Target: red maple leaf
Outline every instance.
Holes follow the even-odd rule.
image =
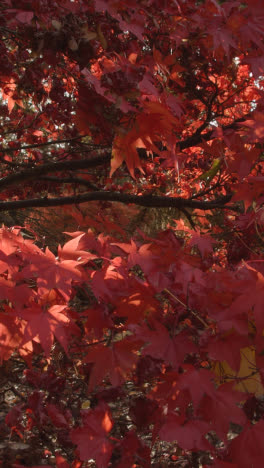
[[[126,468],[129,466],[135,466],[135,461],[140,460],[142,467],[146,468],[150,466],[150,448],[144,444],[140,438],[139,438],[135,432],[129,431],[121,441],[118,445],[118,448],[121,452],[121,458],[116,467],[117,468]]]
[[[221,385],[214,393],[214,395],[205,395],[199,408],[198,413],[202,419],[210,423],[213,429],[221,439],[225,439],[227,436],[231,422],[238,424],[242,426],[246,423],[246,415],[238,405],[244,397],[242,393],[233,390],[234,383],[232,382]]]
[[[5,360],[9,359],[9,358],[17,347],[21,346],[23,338],[23,330],[19,321],[15,318],[13,314],[8,314],[8,309],[6,313],[0,312],[0,364]]]
[[[166,374],[161,376],[159,381],[156,386],[154,386],[152,390],[148,395],[149,398],[153,399],[158,402],[161,402],[162,405],[166,404],[169,410],[175,410],[175,402],[180,392],[178,388],[177,383],[179,375],[178,372],[167,372]]]
[[[61,261],[68,260],[74,260],[83,263],[87,262],[94,259],[98,258],[97,255],[91,254],[91,253],[81,249],[80,246],[83,242],[82,238],[88,235],[82,232],[75,232],[70,234],[74,238],[64,244],[63,247],[59,246],[58,249],[58,254]],[[64,232],[68,235],[69,233]]]
[[[208,343],[207,350],[209,358],[213,360],[222,361],[226,361],[235,371],[239,371],[241,359],[240,350],[248,345],[248,340],[246,336],[242,336],[235,333],[228,333],[228,334],[220,336],[215,337]]]
[[[62,411],[55,405],[51,403],[49,403],[48,405],[47,403],[46,409],[47,413],[55,427],[62,428],[68,428],[69,426],[69,424]]]
[[[159,437],[163,440],[170,442],[177,442],[180,447],[187,450],[197,449],[198,450],[206,450],[210,449],[210,445],[204,437],[207,432],[210,431],[210,425],[204,421],[196,420],[185,421],[185,418],[174,413],[170,413],[165,417],[165,421],[159,431]]]
[[[253,425],[249,423],[247,425],[244,429],[242,433],[233,440],[230,445],[230,454],[232,458],[232,461],[236,462],[239,468],[246,468],[253,467],[259,468],[263,466],[264,452],[263,438],[264,436],[264,421],[260,420],[255,424]]]
[[[157,311],[159,306],[158,301],[155,300],[154,295],[154,290],[146,284],[131,280],[131,294],[118,300],[115,311],[115,315],[126,318],[126,325],[133,323],[138,323],[143,320],[147,317],[154,316]]]
[[[141,342],[137,341],[133,341],[127,338],[115,343],[110,346],[105,346],[101,344],[94,346],[85,359],[85,362],[93,362],[94,364],[90,375],[89,388],[91,391],[97,385],[101,383],[104,378],[108,376],[113,386],[119,386],[124,382],[128,374],[135,368],[138,357],[137,352],[139,350]]]
[[[213,251],[213,244],[217,242],[208,234],[205,234],[201,235],[200,233],[192,231],[192,236],[189,242],[190,247],[191,246],[196,245],[201,253],[202,257],[206,257],[205,256]]]
[[[106,306],[101,304],[91,308],[82,311],[82,316],[86,317],[84,323],[85,331],[88,337],[94,336],[96,339],[100,339],[103,334],[105,329],[111,329],[115,327]]]
[[[254,119],[252,120],[247,120],[240,124],[240,126],[249,128],[248,129],[247,136],[248,141],[253,142],[262,142],[264,138],[264,118],[263,113],[259,112],[255,112],[254,115]]]
[[[108,433],[112,430],[113,424],[110,411],[106,404],[100,403],[95,410],[82,411],[83,426],[72,430],[70,434],[72,442],[76,444],[78,448],[78,452],[81,460],[86,461],[93,458],[96,462],[98,468],[105,468],[108,464],[112,453],[113,447],[108,438]]]
[[[55,305],[46,310],[37,304],[33,307],[20,311],[19,315],[28,322],[25,329],[23,344],[36,338],[39,339],[41,345],[47,357],[49,357],[54,340],[54,335],[56,337],[64,349],[67,354],[68,350],[68,347],[71,334],[76,335],[80,334],[80,330],[69,317],[63,313],[66,306],[64,305]]]
[[[71,292],[71,285],[73,280],[79,281],[82,277],[83,273],[77,268],[79,264],[77,261],[69,260],[65,260],[61,262],[57,261],[54,254],[47,248],[44,255],[32,255],[30,264],[24,268],[22,273],[24,278],[36,278],[37,285],[41,294],[43,294],[52,289],[57,289],[66,300],[69,300]]]
[[[214,374],[204,369],[195,369],[194,367],[185,365],[184,368],[187,371],[181,374],[178,379],[177,386],[180,390],[187,389],[191,394],[194,407],[196,409],[201,400],[205,394],[214,397],[215,392],[214,379]]]
[[[129,328],[134,332],[136,337],[143,340],[147,345],[143,351],[143,355],[149,355],[154,358],[161,359],[167,364],[172,365],[173,369],[178,369],[178,366],[183,363],[186,354],[191,353],[196,351],[196,348],[194,344],[183,331],[176,336],[171,336],[167,328],[156,320],[151,321],[156,329],[151,330],[147,327],[131,325]]]
[[[261,270],[263,264],[264,264],[263,260],[261,260],[255,264],[256,268],[253,268],[249,263],[245,263],[245,267],[248,271],[248,284],[246,290],[235,299],[232,304],[230,308],[230,313],[237,313],[237,309],[242,313],[247,314],[251,311],[253,311],[254,317],[257,327],[257,331],[261,334],[264,327],[263,302],[264,298],[264,276]]]
[[[127,278],[123,274],[121,270],[113,265],[105,264],[101,270],[93,271],[91,273],[92,285],[92,289],[95,296],[99,299],[103,299],[107,301],[112,300],[114,296],[123,296],[124,292],[127,288]]]

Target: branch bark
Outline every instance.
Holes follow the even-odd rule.
[[[105,154],[98,156],[98,150],[96,153],[96,157],[92,157],[93,151],[91,151],[90,157],[86,159],[76,160],[69,160],[45,164],[26,169],[17,173],[9,175],[0,179],[0,188],[6,188],[15,184],[31,180],[49,173],[53,173],[70,170],[71,171],[82,169],[90,168],[105,164],[110,162],[111,158],[111,153],[107,152]]]
[[[103,191],[97,191],[64,197],[51,198],[33,199],[13,201],[8,201],[0,202],[0,211],[8,211],[26,208],[41,207],[49,207],[75,204],[79,204],[91,201],[103,201],[118,202],[126,204],[135,204],[141,206],[158,208],[173,207],[181,209],[184,208],[200,209],[204,210],[221,209],[230,209],[234,211],[238,210],[237,205],[227,205],[230,201],[233,195],[231,194],[208,201],[202,201],[177,197],[154,196],[150,195],[141,196],[125,194],[117,192]]]

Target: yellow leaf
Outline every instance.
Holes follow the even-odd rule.
[[[90,400],[87,400],[83,401],[82,406],[81,404],[81,409],[89,409],[90,407]]]
[[[220,384],[224,382],[232,381],[237,382],[234,388],[239,391],[248,393],[252,393],[259,396],[264,394],[264,389],[261,380],[260,374],[257,372],[255,356],[255,351],[253,347],[247,347],[240,350],[241,358],[239,371],[237,372],[232,369],[226,361],[218,361],[213,364],[213,369],[217,377],[217,383]]]

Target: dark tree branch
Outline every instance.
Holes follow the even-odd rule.
[[[27,169],[14,174],[9,175],[0,179],[0,188],[5,188],[17,183],[26,181],[31,180],[49,173],[53,173],[57,172],[70,170],[71,171],[82,169],[90,168],[105,164],[110,162],[111,158],[111,154],[109,152],[103,155],[98,156],[96,151],[96,157],[92,157],[86,159],[78,160],[69,160],[51,163],[44,164]],[[94,151],[91,151],[91,157]]]
[[[181,207],[180,210],[186,217],[188,220],[190,224],[194,231],[195,229],[196,231],[196,227],[195,224],[192,219],[191,215],[185,207]]]
[[[79,135],[79,136],[68,139],[57,140],[53,140],[41,143],[37,143],[29,145],[22,146],[16,147],[12,147],[8,148],[4,147],[0,148],[0,153],[11,153],[13,152],[25,150],[44,147],[59,144],[70,143],[74,141],[79,140],[83,137]]]
[[[213,138],[212,137],[213,132],[214,134],[215,129],[210,130],[206,133],[202,134],[201,132],[202,130],[201,125],[200,129],[199,127],[194,134],[182,141],[178,144],[180,150],[186,149],[190,147],[194,146],[202,142],[203,141],[208,141]],[[242,117],[236,120],[230,124],[223,126],[222,129],[223,131],[236,128],[236,125],[248,119],[251,114],[247,114]]]
[[[202,201],[189,199],[185,199],[180,197],[175,198],[173,197],[153,196],[149,195],[143,196],[124,194],[117,192],[101,191],[103,192],[93,192],[63,197],[53,198],[31,199],[25,200],[0,202],[0,211],[7,211],[16,210],[24,208],[60,206],[64,205],[79,204],[91,201],[105,201],[120,202],[126,204],[135,204],[139,206],[161,208],[174,207],[180,209],[187,208],[207,210],[216,209],[230,209],[236,211],[239,209],[234,205],[230,206],[225,206],[232,199],[232,194],[221,197],[211,201]]]

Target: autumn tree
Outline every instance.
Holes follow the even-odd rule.
[[[61,468],[99,467],[104,468],[190,467],[243,468],[263,466],[264,394],[263,328],[264,272],[263,256],[264,192],[263,144],[264,140],[263,94],[264,42],[264,5],[262,0],[229,1],[207,0],[56,0],[0,0],[0,94],[0,174],[2,225],[0,233],[0,339],[2,412],[0,454],[2,466],[15,468],[45,466]],[[69,223],[68,242],[54,245],[54,213],[59,214],[58,233]],[[41,226],[50,232],[44,240]]]

